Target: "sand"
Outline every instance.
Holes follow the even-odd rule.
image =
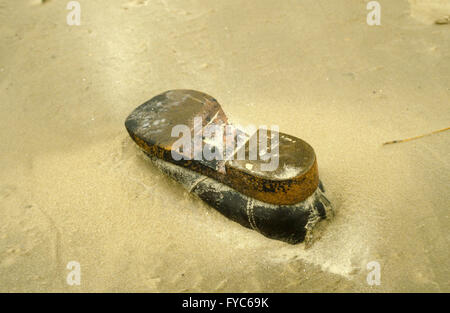
[[[449,292],[449,235],[450,131],[403,143],[381,146],[386,141],[414,136],[450,126],[450,25],[436,25],[433,21],[450,14],[450,0],[381,1],[381,26],[366,25],[366,1],[209,1],[205,0],[145,1],[81,1],[81,26],[67,26],[65,1],[0,1],[0,219],[0,291],[69,292],[139,291],[158,292],[223,292],[227,291],[272,292],[361,291],[365,292],[416,291]],[[135,107],[162,91],[180,88],[198,89],[215,97],[235,124],[279,125],[281,131],[302,138],[313,146],[318,157],[320,176],[337,211],[334,220],[323,227],[322,236],[310,247],[291,245],[266,238],[227,219],[192,196],[152,166],[129,139],[122,122]],[[77,261],[81,267],[81,285],[67,285],[68,262]],[[380,286],[367,284],[368,262],[375,261],[381,265]]]

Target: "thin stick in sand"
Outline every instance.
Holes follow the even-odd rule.
[[[404,139],[399,140],[389,141],[382,144],[384,145],[392,144],[396,143],[400,143],[409,141],[417,139],[434,134],[445,131],[450,129],[450,127],[446,127],[448,128],[445,128],[438,130],[425,134],[417,136]]]

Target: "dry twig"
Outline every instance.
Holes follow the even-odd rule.
[[[406,142],[409,141],[417,139],[434,134],[445,131],[450,129],[450,127],[446,127],[448,128],[445,128],[438,130],[425,134],[417,136],[404,139],[399,140],[389,141],[382,144],[384,145],[398,143]]]

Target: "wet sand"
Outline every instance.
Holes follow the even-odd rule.
[[[344,4],[340,1],[195,1],[191,0],[159,1],[81,1],[81,26],[67,26],[65,1],[0,1],[0,198],[0,291],[101,292],[105,291],[200,292],[246,291],[251,292],[431,291],[450,292],[449,274],[450,131],[404,143],[382,146],[383,142],[419,135],[450,126],[450,25],[435,25],[434,20],[450,14],[450,1],[442,0],[381,1],[381,26],[366,25],[366,0]],[[337,211],[333,221],[324,226],[320,236],[310,248],[271,240],[228,220],[192,196],[152,166],[129,138],[122,123],[134,108],[160,92],[179,88],[196,89],[216,97],[234,124],[279,125],[280,131],[302,138],[313,146],[318,157],[320,176]],[[373,260],[381,264],[381,285],[367,285],[367,264]],[[70,260],[81,264],[81,285],[69,286],[66,282]]]

